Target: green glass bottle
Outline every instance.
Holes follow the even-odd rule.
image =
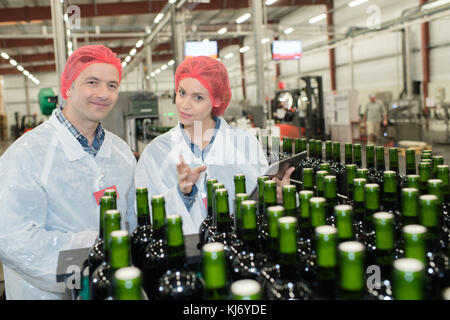
[[[423,195],[427,193],[427,181],[432,178],[431,177],[431,164],[427,162],[420,162],[419,165],[419,182],[420,186],[419,187],[420,194]]]
[[[353,145],[350,143],[345,143],[344,148],[344,160],[346,165],[349,164],[353,164]]]
[[[422,262],[416,259],[408,258],[403,258],[395,261],[394,264],[393,295],[395,300],[422,300],[424,297],[423,290],[424,292],[424,266]]]
[[[353,241],[345,242],[338,245],[338,276],[339,280],[338,287],[338,292],[337,296],[339,300],[362,300],[365,296],[365,285],[364,276],[365,272],[364,268],[365,252],[365,246],[359,242]]]
[[[333,145],[333,163],[332,163],[330,168],[331,170],[331,174],[335,176],[337,181],[337,192],[341,194],[342,194],[346,193],[342,190],[345,190],[345,179],[343,175],[344,171],[344,167],[341,162],[340,143],[338,142],[334,142]]]
[[[357,165],[357,168],[361,168],[363,167],[362,162],[362,149],[360,144],[354,144],[353,147],[353,163]]]
[[[278,262],[279,266],[278,273],[278,277],[275,278],[275,281],[267,283],[267,294],[269,299],[274,300],[306,300],[311,298],[311,290],[305,281],[303,280],[301,272],[301,262],[297,246],[297,218],[293,217],[282,217],[278,219],[278,234],[279,232],[278,247],[279,257]]]
[[[310,209],[310,213],[311,225],[314,229],[315,228],[319,226],[326,225],[326,199],[321,197],[313,197],[309,199]]]
[[[167,261],[167,247],[165,225],[166,212],[165,211],[165,198],[161,195],[156,195],[151,198],[151,207],[153,226],[153,241],[146,247],[143,262],[143,287],[147,296],[150,300],[154,300],[159,279],[164,273]]]
[[[102,196],[100,199],[99,222],[99,234],[93,247],[89,250],[88,255],[89,277],[91,277],[94,272],[97,268],[99,266],[103,263],[105,258],[104,253],[104,239],[105,235],[104,224],[104,217],[106,211],[114,209],[115,202],[113,197],[109,196]]]
[[[166,271],[159,280],[156,295],[156,300],[197,300],[201,299],[203,295],[204,285],[203,280],[187,267],[185,247],[182,226],[182,220],[180,215],[172,214],[167,216],[165,222],[167,249]]]
[[[432,156],[432,178],[436,178],[437,176],[437,167],[438,165],[442,165],[444,164],[444,160],[443,156],[442,156],[434,155],[436,156]]]
[[[401,209],[402,226],[413,224],[418,224],[418,209],[419,203],[418,201],[419,193],[418,189],[414,188],[403,188],[402,191],[402,211]]]
[[[450,195],[449,172],[449,166],[447,165],[438,165],[437,168],[437,179],[440,179],[442,182],[442,189],[443,211],[443,216],[445,225],[447,229],[450,229]]]
[[[314,191],[314,175],[313,168],[308,167],[304,167],[306,168],[303,168],[303,175],[302,173],[303,181],[302,190],[309,190]]]
[[[322,159],[323,149],[322,151],[323,146],[322,141],[318,140],[317,139],[314,143],[314,147],[315,151],[314,157],[311,163],[311,166],[313,169],[314,174],[318,171],[320,170],[320,164],[322,163]]]
[[[357,168],[356,164],[347,164],[346,167],[346,194],[345,194],[347,198],[346,203],[350,205],[354,204],[353,203],[353,199],[354,179],[356,178]]]
[[[336,176],[331,175],[333,176],[324,176],[325,184],[324,190],[326,202],[326,218],[327,224],[332,225],[334,226],[335,222],[334,215],[333,216],[334,208],[338,203],[337,192],[337,180]]]
[[[269,180],[269,176],[259,176],[257,179],[258,199],[258,217],[257,215],[258,221],[258,225],[262,224],[265,219],[264,216],[264,187],[265,181]]]
[[[316,257],[315,276],[313,285],[314,299],[323,300],[336,300],[337,280],[337,229],[331,226],[325,225],[315,228],[315,245]]]
[[[353,228],[355,233],[355,237],[357,241],[363,242],[364,235],[365,215],[365,187],[367,180],[363,178],[355,178],[354,181],[353,206]]]
[[[227,268],[225,246],[219,242],[205,244],[202,249],[202,273],[205,287],[204,288],[203,300],[226,300],[230,298],[229,287],[227,276]]]
[[[105,227],[108,231],[112,230],[106,239],[106,258],[105,262],[97,268],[92,277],[91,282],[91,298],[94,300],[108,300],[112,299],[113,295],[112,280],[114,272],[119,269],[131,265],[130,238],[128,231],[124,230],[119,230],[120,224],[117,228],[117,222],[120,222],[120,213],[116,210],[110,210],[106,212],[105,219]]]
[[[296,188],[294,185],[284,185],[282,188],[283,204],[283,208],[284,206],[286,216],[290,216],[297,217],[298,215],[297,199]]]
[[[369,169],[365,168],[359,168],[357,169],[356,178],[363,178],[367,180],[368,182],[369,180]]]
[[[331,175],[331,171],[330,166],[331,166],[329,162],[323,162],[322,164],[321,162],[320,169],[321,171],[325,171],[328,172],[329,175]]]
[[[353,210],[352,206],[348,205],[338,205],[334,207],[334,212],[336,224],[338,240],[339,243],[356,240],[355,239],[353,227]]]
[[[368,172],[369,177],[368,175],[367,181],[372,184],[375,180],[376,171],[375,164],[375,146],[371,145],[367,145],[366,148],[366,167],[369,171]]]
[[[300,191],[299,194],[300,210],[298,222],[299,228],[299,234],[298,243],[299,251],[305,262],[311,253],[312,246],[311,239],[313,230],[312,226],[311,221],[310,207],[309,200],[314,197],[314,193],[311,191],[304,190],[306,191]]]
[[[384,182],[383,187],[383,207],[384,211],[391,212],[395,214],[398,210],[397,195],[397,188],[396,175],[395,171],[383,171],[383,178]]]
[[[308,159],[308,157],[301,159],[294,173],[296,179],[295,180],[301,181],[302,179],[302,173],[303,167],[308,166],[309,157]],[[300,152],[308,151],[307,150],[307,142],[306,138],[301,138],[300,141]]]
[[[436,196],[438,199],[437,210],[440,214],[442,219],[443,206],[442,187],[442,180],[438,179],[429,179],[427,182],[427,194],[431,194]]]
[[[392,147],[394,148],[389,148],[389,170],[394,172],[399,173],[399,169],[398,154],[398,148]]]
[[[246,187],[245,182],[246,182],[244,174],[235,174],[234,176],[234,180],[235,194],[242,193],[246,193]]]
[[[287,158],[292,156],[292,138],[287,137],[283,137],[283,155],[286,159]]]
[[[298,153],[302,152],[301,145],[301,139],[299,138],[295,138],[294,143],[294,149],[295,154],[299,154]]]
[[[383,172],[386,171],[385,158],[384,147],[382,146],[378,146],[375,148],[376,158],[376,171],[373,182],[379,184],[381,189],[383,189]]]
[[[241,240],[242,244],[239,250],[235,256],[231,265],[231,280],[236,281],[242,279],[257,279],[260,275],[261,270],[266,262],[265,256],[258,240],[257,230],[256,209],[256,202],[252,200],[245,200],[240,203],[241,206],[242,222],[241,228],[242,232]]]
[[[133,265],[141,269],[143,268],[143,258],[145,250],[148,245],[152,240],[153,234],[153,230],[150,218],[150,212],[148,198],[148,192],[147,188],[143,187],[137,187],[136,190],[136,203],[138,219],[138,224],[136,228],[131,235],[131,245],[132,259]]]
[[[329,141],[329,140],[325,142],[325,153],[326,157],[325,158],[327,162],[331,164],[333,161],[333,153],[332,149],[333,145],[332,141]]]
[[[318,197],[324,197],[325,195],[324,191],[325,185],[325,176],[329,175],[328,171],[320,170],[316,172],[316,194],[314,194]]]
[[[217,179],[209,178],[211,179],[207,179],[207,216],[202,222],[199,229],[199,244],[198,248],[201,248],[205,242],[205,240],[208,236],[207,233],[209,229],[212,225],[214,220],[213,213],[213,192],[212,188],[213,184],[218,182]]]
[[[413,149],[408,149],[405,151],[406,169],[406,174],[409,175],[415,175],[417,174],[416,167],[415,150]]]
[[[375,229],[373,217],[375,213],[380,211],[380,188],[378,184],[373,184],[369,183],[365,185],[365,215],[363,243],[367,250],[369,259],[370,259],[372,253],[375,249]]]
[[[263,216],[262,220],[258,226],[259,228],[258,235],[260,239],[266,248],[266,243],[269,239],[268,220],[268,208],[277,205],[276,190],[276,184],[274,180],[268,180],[264,182],[264,197]]]
[[[242,218],[241,205],[242,201],[250,199],[247,193],[237,193],[235,199],[235,213],[233,221],[233,228],[235,231],[236,237],[236,241],[241,241],[242,237]]]
[[[407,175],[407,187],[410,188],[415,188],[419,190],[420,188],[420,176],[416,174],[410,174],[412,175]]]
[[[111,196],[113,199],[113,207],[112,209],[116,210],[117,208],[117,194],[115,189],[106,189],[103,195],[104,196]]]
[[[207,243],[208,242],[210,237],[216,232],[217,226],[217,211],[216,198],[215,194],[218,189],[220,189],[225,188],[224,184],[219,182],[215,183],[213,183],[212,188],[212,207],[213,217],[212,224],[209,228],[205,236],[205,243]]]
[[[231,286],[231,293],[233,297],[233,300],[261,300],[262,298],[261,286],[256,280],[250,279],[244,279],[233,282]]]
[[[131,266],[121,268],[116,271],[113,276],[113,286],[114,300],[143,300],[142,289],[142,274],[139,268]]]

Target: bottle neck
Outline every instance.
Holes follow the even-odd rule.
[[[183,244],[176,246],[168,246],[168,256],[167,265],[168,269],[178,269],[176,270],[184,269],[186,260],[185,249],[185,247],[184,242]]]

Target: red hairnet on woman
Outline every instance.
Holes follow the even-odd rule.
[[[246,191],[249,195],[256,186],[258,177],[265,174],[268,168],[268,164],[261,146],[253,135],[241,129],[230,126],[222,116],[230,103],[232,94],[227,70],[220,61],[204,56],[186,58],[178,67],[175,74],[176,105],[179,123],[169,131],[159,136],[147,145],[138,161],[135,178],[136,187],[147,187],[149,196],[164,195],[167,214],[179,214],[182,218],[183,234],[199,233],[202,222],[210,213],[208,210],[207,179],[214,179],[223,184],[228,193],[229,211],[234,210],[233,199],[235,195],[234,174],[244,174]]]

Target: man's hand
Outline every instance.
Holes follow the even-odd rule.
[[[282,179],[280,180],[274,176],[273,179],[276,183],[277,187],[277,203],[281,204],[282,202],[282,187],[285,185],[289,185],[290,183],[290,178],[291,174],[295,171],[295,167],[290,167],[285,173]]]
[[[182,155],[179,156],[180,162],[176,166],[177,171],[178,175],[178,182],[181,192],[186,195],[191,193],[193,186],[196,182],[202,172],[206,170],[207,167],[203,165],[192,169],[184,162]]]

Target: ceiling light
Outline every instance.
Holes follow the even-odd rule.
[[[130,51],[130,54],[129,52],[130,56],[134,56],[137,50],[134,48]]]
[[[171,4],[175,4],[177,0],[169,0],[170,5]]]
[[[126,64],[127,63],[131,60],[131,56],[127,56],[125,59]]]
[[[122,61],[122,67],[125,68],[127,64],[128,63],[124,61],[123,63]]]
[[[269,6],[276,2],[278,0],[266,0],[265,4],[268,6]]]
[[[242,23],[247,20],[251,17],[251,14],[249,13],[247,13],[243,15],[237,19],[236,18],[236,23],[238,24]]]
[[[3,52],[2,51],[1,55],[3,58],[8,60],[9,59],[9,55],[7,53]]]
[[[29,75],[29,71],[25,70],[24,69],[23,73],[26,77],[27,76]]]
[[[229,53],[224,56],[225,59],[229,59],[233,57],[234,56],[233,53]]]
[[[156,73],[155,75],[155,72],[153,72],[149,75],[151,75],[151,77],[155,77]]]
[[[167,65],[163,64],[165,65],[161,66],[161,70],[163,70],[163,71],[167,69]]]
[[[17,66],[18,63],[13,59],[11,59],[10,62],[10,64],[14,65],[12,66]]]
[[[136,48],[140,48],[143,44],[144,43],[143,40],[139,40],[136,44]]]
[[[247,51],[251,48],[249,46],[245,46],[239,49],[240,53],[248,52]]]
[[[73,48],[73,44],[70,40],[68,43],[68,46],[69,50]]]
[[[450,3],[450,0],[439,0],[437,1],[436,1],[429,3],[426,4],[421,7],[422,9],[427,10],[440,6],[445,4]]]
[[[155,73],[158,74],[162,71],[158,68],[158,69],[155,70]]]
[[[172,66],[174,64],[174,60],[170,60],[168,63],[169,66]]]
[[[21,73],[24,69],[24,67],[20,65],[18,65],[17,68]]]
[[[368,1],[369,0],[355,0],[353,1],[352,1],[349,3],[348,4],[349,7],[355,7],[359,5]]]
[[[289,34],[293,32],[295,30],[291,27],[290,27],[284,30],[285,35],[286,34]]]
[[[164,15],[163,13],[160,13],[155,17],[154,22],[157,23],[158,23],[163,19]]]
[[[225,27],[222,28],[216,32],[219,34],[223,34],[227,32],[227,28]]]
[[[309,20],[309,23],[312,24],[316,23],[325,19],[327,15],[324,13],[319,15],[315,17],[314,17]]]
[[[262,44],[264,44],[270,41],[270,39],[268,38],[263,38],[261,41]]]

